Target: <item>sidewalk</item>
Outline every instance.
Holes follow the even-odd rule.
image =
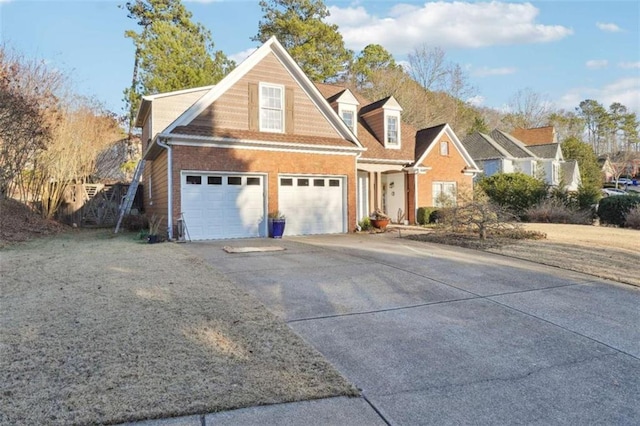
[[[254,426],[277,425],[281,426],[290,425],[344,425],[347,420],[350,425],[383,425],[387,424],[366,401],[363,397],[356,398],[337,397],[331,398],[290,403],[260,406],[203,415],[197,415],[166,419],[150,420],[139,422],[122,424],[121,426],[208,426],[233,425]]]

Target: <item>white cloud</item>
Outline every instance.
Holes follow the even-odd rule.
[[[467,100],[468,103],[475,106],[479,106],[483,105],[485,101],[485,97],[484,97],[480,95],[476,95],[468,99]]]
[[[605,23],[597,22],[596,25],[600,30],[607,32],[621,32],[622,30],[619,26],[613,23]]]
[[[255,51],[258,49],[254,47],[229,55],[228,54],[228,58],[234,61],[235,61],[237,65],[243,61]]]
[[[515,73],[518,70],[514,67],[503,67],[495,68],[483,67],[472,71],[472,74],[476,76],[481,77],[500,75],[507,75]]]
[[[603,59],[601,60],[588,60],[585,64],[587,68],[593,69],[597,69],[606,68],[608,65],[608,60]]]
[[[347,7],[329,6],[331,15],[326,20],[338,25],[348,48],[359,50],[372,43],[380,44],[394,54],[406,54],[416,46],[424,43],[445,47],[469,47],[473,48],[500,45],[525,44],[551,42],[567,37],[573,33],[572,29],[559,25],[545,25],[536,22],[539,10],[529,3],[482,2],[476,3],[439,1],[426,3],[421,6],[398,4],[391,9],[386,17],[373,16],[362,6],[353,6]]]
[[[631,77],[629,78],[621,78],[600,88],[592,88],[580,87],[571,89],[560,98],[559,102],[561,107],[572,110],[578,106],[580,102],[586,99],[593,99],[597,101],[607,108],[614,102],[618,102],[624,105],[630,110],[640,115],[640,77]]]
[[[640,69],[640,62],[622,62],[617,65],[621,68],[628,69],[632,69],[636,68]]]

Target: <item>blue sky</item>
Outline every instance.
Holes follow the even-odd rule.
[[[502,109],[518,90],[528,88],[549,98],[555,107],[573,109],[583,99],[595,99],[607,106],[617,100],[640,114],[640,1],[625,1],[459,2],[391,1],[326,1],[332,15],[330,21],[338,24],[347,46],[357,52],[368,43],[380,43],[401,62],[414,47],[424,43],[445,49],[449,59],[461,65],[468,73],[478,93],[473,101],[481,105]],[[77,92],[95,97],[116,113],[123,113],[122,92],[131,82],[134,53],[131,41],[123,36],[126,29],[136,29],[135,22],[127,17],[124,9],[118,8],[126,1],[94,0],[62,1],[0,0],[0,39],[26,56],[44,60],[52,66],[70,73]],[[194,18],[211,30],[216,47],[235,59],[242,59],[257,44],[251,40],[262,14],[257,0],[223,1],[184,1]]]

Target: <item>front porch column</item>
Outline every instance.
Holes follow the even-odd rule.
[[[367,215],[374,211],[375,207],[376,189],[376,172],[368,172],[369,197],[368,198],[368,210]]]
[[[375,202],[374,209],[382,209],[382,193],[383,195],[382,186],[382,173],[380,172],[376,172],[376,183]]]

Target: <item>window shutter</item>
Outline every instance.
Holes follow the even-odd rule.
[[[285,133],[291,134],[294,133],[294,92],[293,88],[286,88],[285,93]]]
[[[257,83],[249,83],[248,87],[249,93],[248,110],[249,118],[248,122],[249,130],[253,131],[257,131],[259,127],[258,122],[259,124],[259,99],[258,92],[259,88]]]

